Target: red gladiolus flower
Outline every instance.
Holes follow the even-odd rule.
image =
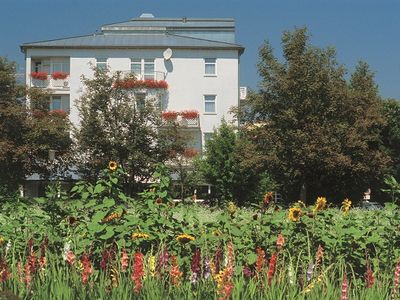
[[[343,278],[341,290],[341,300],[348,300],[348,283],[347,274],[345,273]]]
[[[114,254],[115,254],[113,250],[111,249],[104,249],[102,253],[102,259],[100,263],[100,265],[101,269],[105,270],[107,268],[109,261],[113,260],[114,258]]]
[[[258,278],[259,275],[262,274],[263,266],[264,268],[265,256],[265,251],[262,249],[258,247],[256,250],[257,254],[257,258],[255,267],[256,269],[256,275],[254,275]]]
[[[81,262],[83,267],[82,274],[82,282],[84,285],[88,283],[88,280],[90,275],[93,271],[93,270],[89,257],[90,256],[85,253],[84,253],[81,258]]]
[[[171,265],[170,276],[171,284],[175,286],[179,285],[180,281],[180,277],[181,278],[183,273],[180,271],[176,256],[172,255],[171,258]]]
[[[76,257],[74,253],[72,252],[74,251],[69,250],[66,255],[66,260],[69,265],[73,266],[75,263]]]
[[[197,282],[201,275],[201,254],[200,249],[196,249],[193,255],[192,259],[191,268],[192,274],[191,278],[192,282],[193,283]]]
[[[366,284],[367,288],[371,288],[372,287],[374,283],[374,279],[373,272],[369,263],[368,262],[367,269],[365,275]]]
[[[143,286],[142,279],[144,275],[143,259],[144,255],[140,252],[136,252],[134,256],[134,261],[132,273],[131,278],[135,285],[134,289],[135,293],[139,294]]]
[[[269,265],[268,273],[267,278],[268,276],[268,282],[269,286],[271,286],[272,280],[275,273],[275,271],[277,260],[277,254],[275,253],[273,253],[270,260]]]
[[[6,260],[0,257],[0,282],[4,282],[10,278],[11,277],[11,273],[9,271],[8,265]]]
[[[278,251],[279,251],[283,248],[285,241],[284,236],[281,234],[279,234],[277,239],[276,244]]]
[[[125,249],[123,249],[121,253],[121,271],[123,272],[127,270],[129,263],[129,258],[127,253]]]
[[[400,282],[400,263],[399,261],[396,265],[395,269],[394,278],[394,283],[392,295],[392,300],[397,299],[398,294],[398,290]]]

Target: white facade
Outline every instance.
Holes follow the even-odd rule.
[[[26,77],[28,86],[42,86],[51,89],[54,95],[63,97],[55,97],[53,109],[69,109],[71,123],[79,125],[79,116],[75,104],[83,93],[82,75],[89,77],[94,73],[92,69],[96,62],[105,62],[111,71],[131,72],[131,63],[139,60],[154,61],[154,79],[158,80],[162,79],[169,83],[163,110],[174,111],[195,110],[199,112],[199,126],[195,130],[197,139],[196,146],[201,148],[204,143],[204,136],[211,132],[220,125],[222,117],[229,121],[233,119],[229,112],[230,108],[238,105],[239,97],[239,58],[243,50],[241,46],[223,41],[210,41],[206,39],[180,36],[176,37],[162,32],[170,30],[168,24],[181,30],[187,26],[198,27],[194,30],[197,36],[204,30],[205,37],[224,35],[226,31],[231,39],[234,32],[230,26],[221,26],[218,22],[216,27],[210,29],[210,20],[184,21],[180,19],[168,19],[138,18],[131,21],[133,27],[128,26],[124,23],[116,24],[110,32],[102,28],[104,32],[100,35],[88,36],[90,43],[85,44],[86,40],[77,44],[70,43],[75,38],[26,44],[21,46],[26,56]],[[142,39],[144,34],[151,38],[151,45],[147,44],[142,46],[138,43],[119,45],[114,40],[112,44],[96,40],[102,38],[107,39],[117,33],[131,39]],[[31,73],[36,71],[46,71],[49,75],[48,81],[32,79]],[[70,74],[65,79],[53,80],[49,74],[59,71]],[[163,58],[163,52],[168,48],[172,49],[172,57],[168,59]],[[141,33],[137,32],[139,23]],[[159,27],[154,30],[154,23]],[[150,27],[145,28],[150,21]],[[205,25],[202,29],[202,21]],[[174,21],[174,24],[167,23]]]

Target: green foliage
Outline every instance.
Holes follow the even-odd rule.
[[[347,196],[357,198],[369,187],[375,188],[387,170],[389,159],[381,149],[380,131],[384,123],[377,88],[367,64],[360,62],[347,84],[345,77],[345,69],[337,63],[334,48],[323,49],[312,46],[309,41],[309,35],[304,27],[282,35],[283,56],[285,61],[281,63],[274,55],[270,44],[266,43],[260,49],[259,73],[262,77],[260,93],[251,94],[246,108],[240,112],[245,115],[242,119],[246,122],[247,136],[257,145],[257,149],[263,154],[263,164],[277,182],[281,183],[283,192],[292,200],[298,199],[301,190],[307,191],[309,198],[313,199],[320,193],[332,198],[343,198]]]
[[[385,189],[382,189],[383,192],[390,194],[392,202],[396,202],[400,200],[400,183],[392,176],[387,176],[384,181],[385,183],[389,188]]]

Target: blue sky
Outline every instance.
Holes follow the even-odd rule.
[[[11,0],[1,0],[0,21],[0,56],[5,56],[23,66],[24,57],[19,48],[21,43],[93,33],[103,24],[124,21],[146,12],[152,13],[157,17],[233,17],[236,21],[236,40],[246,48],[241,60],[241,84],[256,89],[260,79],[257,72],[258,50],[264,40],[269,40],[279,57],[281,52],[280,41],[282,32],[302,26],[307,26],[312,36],[312,44],[323,47],[330,46],[336,47],[338,61],[346,66],[350,73],[359,60],[366,60],[374,72],[382,96],[400,99],[400,1],[396,0],[278,0],[274,1],[260,0],[203,0],[199,1],[187,0]]]

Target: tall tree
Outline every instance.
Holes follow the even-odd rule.
[[[322,49],[309,44],[309,36],[305,27],[283,34],[282,41],[284,62],[282,63],[274,56],[272,48],[268,42],[261,47],[259,69],[262,79],[260,92],[251,96],[245,119],[250,125],[249,135],[264,154],[265,165],[276,181],[282,184],[282,190],[289,199],[295,200],[299,197],[313,199],[318,195],[324,195],[338,200],[346,196],[359,198],[364,190],[381,177],[387,167],[389,159],[380,149],[379,140],[379,132],[383,123],[377,91],[372,75],[365,63],[360,63],[352,77],[350,84],[345,81],[345,68],[337,64],[334,48]]]
[[[4,186],[10,190],[15,190],[25,177],[25,156],[26,150],[24,136],[28,129],[26,125],[26,112],[23,106],[18,101],[18,97],[23,95],[16,85],[16,81],[15,64],[7,61],[7,59],[0,57],[0,164],[2,167],[2,172],[0,172],[0,186]]]
[[[77,152],[80,156],[77,164],[84,177],[90,180],[96,177],[99,172],[107,165],[110,160],[115,160],[123,167],[127,174],[126,182],[132,192],[138,189],[138,184],[150,178],[156,163],[166,160],[170,155],[176,144],[175,137],[168,134],[169,130],[159,130],[162,126],[160,98],[161,94],[155,93],[153,97],[143,98],[131,89],[127,89],[123,82],[134,81],[135,77],[123,79],[120,73],[111,74],[106,70],[94,69],[94,79],[84,78],[85,92],[77,103],[80,116],[80,124],[75,133],[77,144]]]

